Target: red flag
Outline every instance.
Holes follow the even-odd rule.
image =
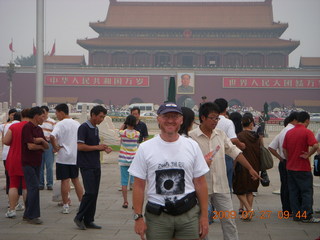
[[[34,41],[33,44],[33,55],[36,56],[37,52],[37,50],[34,44]]]
[[[11,43],[9,45],[9,50],[12,52],[14,52],[13,47],[13,40],[11,38]]]
[[[50,56],[54,56],[55,54],[55,42],[54,42],[50,55]]]

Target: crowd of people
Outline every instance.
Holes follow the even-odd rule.
[[[120,141],[119,164],[123,201],[122,208],[128,208],[129,204],[127,190],[133,185],[132,208],[134,212],[135,232],[143,239],[197,239],[207,239],[209,222],[208,215],[208,208],[221,212],[233,212],[232,193],[238,197],[240,220],[250,221],[254,214],[254,193],[258,191],[260,176],[260,149],[263,144],[264,130],[256,124],[253,114],[249,112],[242,114],[236,111],[228,115],[228,102],[221,97],[212,102],[208,102],[203,98],[199,111],[200,126],[193,128],[195,113],[190,109],[168,101],[159,107],[157,121],[161,132],[149,140],[147,125],[140,120],[140,108],[132,108],[119,130]],[[101,228],[94,220],[101,176],[100,151],[111,153],[112,147],[100,142],[98,126],[107,114],[107,109],[99,105],[91,108],[89,120],[81,124],[71,118],[67,104],[60,104],[55,107],[55,112],[58,122],[48,116],[49,109],[45,106],[26,109],[20,112],[10,109],[8,121],[0,126],[4,146],[2,154],[6,171],[7,190],[9,205],[6,218],[16,217],[16,210],[24,210],[23,220],[33,224],[42,224],[40,213],[39,191],[44,189],[53,190],[53,165],[55,161],[56,180],[61,181],[62,213],[68,214],[70,202],[70,181],[73,183],[80,205],[74,220],[79,229],[84,230],[88,228],[97,229]],[[318,223],[320,219],[313,217],[313,189],[311,168],[309,158],[319,150],[320,133],[316,136],[307,128],[311,118],[307,112],[291,112],[285,120],[285,127],[273,140],[269,146],[269,150],[279,161],[279,170],[281,181],[281,201],[283,211],[287,211],[294,220],[306,223]],[[239,239],[235,218],[220,218],[224,239]],[[23,196],[24,205],[19,202],[19,195]],[[82,184],[79,178],[79,171],[82,177]]]

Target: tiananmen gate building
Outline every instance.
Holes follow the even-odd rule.
[[[288,27],[288,23],[281,23],[273,19],[272,1],[253,2],[121,2],[110,0],[108,11],[104,21],[90,23],[89,26],[99,35],[95,39],[78,39],[77,43],[88,51],[88,65],[84,65],[84,61],[81,57],[60,59],[59,63],[54,63],[48,59],[45,66],[44,83],[44,98],[76,99],[80,102],[98,101],[108,104],[124,105],[135,102],[151,102],[159,104],[167,99],[168,81],[171,76],[176,77],[177,90],[185,73],[190,77],[191,92],[177,92],[177,102],[182,105],[198,104],[203,94],[210,100],[222,97],[237,105],[247,105],[262,111],[263,102],[273,103],[274,106],[291,105],[298,101],[319,101],[320,79],[320,64],[308,68],[308,58],[303,58],[301,68],[288,68],[289,54],[299,46],[300,42],[281,38]],[[16,69],[13,82],[14,100],[28,106],[35,101],[35,68],[22,67]],[[1,85],[7,87],[6,68],[0,68]],[[7,101],[9,93],[1,90],[0,101]],[[77,63],[71,60],[77,58]],[[312,59],[312,64],[318,61]]]

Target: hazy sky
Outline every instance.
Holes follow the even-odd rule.
[[[89,22],[101,21],[105,20],[109,3],[109,0],[45,0],[45,53],[50,52],[55,39],[56,41],[56,55],[85,55],[87,59],[88,51],[79,46],[76,42],[77,39],[98,37],[98,34],[89,27]],[[290,56],[289,65],[293,67],[298,67],[300,56],[309,57],[320,57],[320,0],[273,0],[273,4],[274,22],[279,21],[285,23],[289,23],[289,27],[281,37],[283,39],[287,39],[300,40],[300,45]],[[33,40],[36,41],[36,0],[0,0],[0,65],[5,65],[11,60],[11,53],[9,49],[9,44],[13,38],[14,59],[17,56],[29,56],[32,52],[32,48]],[[193,2],[191,1],[183,1],[176,0],[176,2]]]

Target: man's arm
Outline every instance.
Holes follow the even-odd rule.
[[[40,137],[36,138],[34,138],[34,143],[40,145],[42,145],[44,149],[48,149],[49,148],[49,144],[48,143],[44,138]]]
[[[199,230],[199,235],[201,239],[205,238],[205,237],[208,233],[208,225],[209,227],[208,220],[208,192],[206,180],[204,174],[203,176],[196,178],[193,179],[193,181],[195,188],[198,200],[199,200],[200,208]]]
[[[84,143],[78,142],[77,147],[79,152],[80,151],[105,151],[109,148],[106,144],[92,145],[88,145]]]
[[[268,149],[271,153],[273,155],[277,158],[282,162],[284,159],[280,156],[276,150],[270,147],[268,147]]]
[[[246,147],[244,143],[242,142],[237,138],[234,138],[230,139],[233,144],[237,146],[240,150],[244,150]]]
[[[146,181],[142,179],[135,177],[134,176],[133,192],[132,196],[133,198],[133,202],[134,212],[138,214],[142,214],[142,210],[144,201],[144,194]],[[139,218],[139,219],[135,221],[135,231],[140,237],[143,240],[146,238],[144,237],[147,227],[145,223],[143,218]]]
[[[255,171],[247,160],[241,152],[236,158],[235,160],[237,161],[244,167],[248,170],[253,180],[255,180],[260,179],[260,178],[259,174]]]
[[[41,150],[45,150],[44,146],[42,144],[38,145],[40,144],[31,143],[27,143],[27,145],[28,149],[32,151]]]
[[[50,135],[50,141],[52,145],[53,149],[53,152],[58,152],[62,147],[57,144],[57,141],[55,137],[56,136]]]
[[[5,135],[2,140],[3,144],[10,146],[12,139],[12,132],[9,128],[7,132]]]
[[[317,143],[315,144],[311,147],[310,151],[306,152],[305,152],[299,156],[305,159],[307,159],[315,153],[319,147],[319,144]]]

